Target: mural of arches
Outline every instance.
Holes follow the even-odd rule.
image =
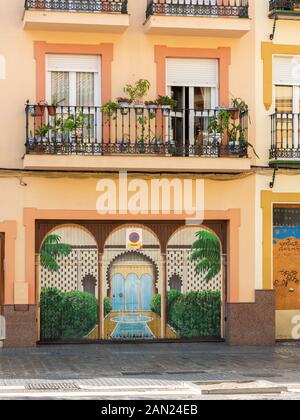
[[[112,300],[112,312],[106,315],[104,322],[105,338],[110,339],[153,339],[161,337],[161,320],[160,316],[152,312],[151,308],[153,299],[161,289],[161,258],[160,243],[157,237],[150,229],[140,225],[127,225],[114,230],[108,238],[104,246],[103,261],[103,270],[106,281],[104,284],[103,295]],[[143,245],[142,249],[128,249],[126,242],[127,237],[126,233],[128,229],[138,229],[142,229]]]
[[[76,221],[72,226],[65,220],[61,222],[48,220],[36,221],[37,230],[36,235],[36,252],[38,253],[46,236],[57,229],[68,226],[78,227],[88,235],[93,241],[93,245],[97,251],[97,261],[98,276],[90,272],[84,274],[93,276],[97,279],[96,294],[99,299],[99,324],[86,337],[96,339],[111,339],[113,330],[117,324],[111,320],[112,310],[112,288],[111,275],[119,274],[117,271],[111,272],[112,263],[122,255],[126,258],[135,258],[137,254],[144,257],[144,266],[148,265],[152,267],[152,272],[145,271],[140,274],[140,262],[124,276],[124,284],[129,273],[137,274],[142,286],[138,290],[138,296],[143,306],[144,312],[148,312],[150,297],[149,278],[153,279],[152,284],[152,299],[161,294],[161,305],[154,314],[155,320],[150,315],[147,323],[148,337],[142,331],[136,338],[149,338],[149,326],[152,339],[159,338],[180,338],[171,324],[167,322],[167,310],[166,303],[167,293],[170,288],[170,279],[176,274],[182,279],[182,293],[189,293],[183,288],[189,283],[185,282],[180,270],[172,270],[174,266],[170,253],[174,256],[174,251],[180,251],[175,254],[177,260],[176,264],[188,268],[186,253],[191,244],[188,240],[192,237],[186,230],[183,236],[177,235],[182,230],[191,228],[184,225],[184,221],[144,221],[138,224],[134,222],[122,221]],[[143,248],[135,253],[126,247],[125,232],[127,228],[139,228],[143,230]],[[226,221],[207,221],[201,228],[216,232],[222,244],[222,250],[227,253]],[[40,288],[40,272],[37,272],[37,284]],[[132,265],[132,261],[127,261],[127,264]],[[135,337],[135,332],[133,332],[132,337]],[[134,292],[132,285],[130,289]],[[210,290],[207,284],[206,289]],[[183,265],[179,261],[184,261]],[[194,281],[199,282],[199,278]],[[153,313],[151,303],[150,308]],[[132,322],[136,318],[131,318]],[[111,325],[107,329],[107,324]],[[143,290],[142,294],[139,290]],[[148,296],[147,300],[144,296]]]
[[[178,338],[192,339],[199,338],[221,338],[222,334],[222,326],[223,280],[222,257],[222,247],[219,239],[215,233],[210,230],[203,227],[191,226],[186,226],[177,230],[171,237],[167,245],[167,267],[168,289],[167,295],[170,294],[167,298],[167,322],[176,332]],[[192,247],[196,240],[198,231],[202,233],[201,238],[206,237],[213,239],[212,243],[217,244],[216,248],[219,252],[220,269],[218,273],[208,280],[207,277],[208,270],[203,270],[197,273],[196,266],[201,260],[193,261],[192,258],[193,251]],[[202,239],[205,246],[210,247],[210,244]]]
[[[82,281],[83,289],[83,291],[92,295],[92,296],[96,296],[96,289],[97,281],[95,277],[89,274],[87,275],[86,275]]]
[[[84,339],[97,326],[99,317],[98,294],[98,252],[97,243],[93,235],[84,228],[77,225],[61,225],[51,230],[45,237],[40,250],[39,278],[40,304],[40,333],[42,341],[73,339]]]
[[[168,282],[170,290],[173,290],[182,291],[182,287],[183,283],[181,278],[178,274],[174,274],[169,278],[169,282]]]

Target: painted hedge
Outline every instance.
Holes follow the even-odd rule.
[[[221,293],[214,291],[189,292],[184,294],[177,291],[169,291],[167,295],[167,317],[169,325],[173,327],[179,338],[199,338],[220,337],[221,333]],[[152,303],[152,310],[160,316],[161,308],[160,309],[161,295],[154,296]]]

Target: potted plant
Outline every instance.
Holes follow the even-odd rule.
[[[119,97],[118,97],[116,101],[119,104],[120,108],[129,108],[131,103],[132,103],[131,99],[126,97],[127,98]]]
[[[101,112],[105,115],[109,117],[115,116],[113,117],[116,118],[117,112],[120,108],[120,104],[116,102],[108,102],[101,107]]]
[[[146,101],[145,104],[146,108],[150,110],[156,110],[158,107],[159,106],[157,101]]]
[[[159,95],[157,102],[161,107],[163,111],[163,115],[167,117],[170,113],[171,109],[175,108],[177,104],[177,103],[172,97],[168,96]]]
[[[146,96],[150,89],[151,85],[149,81],[145,79],[139,79],[138,81],[133,84],[129,84],[125,85],[124,89],[124,93],[126,93],[130,98],[131,102],[135,104],[135,106],[139,107],[144,106],[143,99]]]
[[[46,125],[44,124],[40,126],[35,130],[35,135],[39,142],[43,143],[48,141],[47,134],[54,128],[49,124]]]
[[[235,120],[239,119],[241,113],[242,114],[248,112],[249,107],[248,106],[245,101],[244,101],[240,98],[233,98],[232,101],[232,107],[230,110],[232,119]]]
[[[56,116],[57,114],[57,108],[61,102],[65,101],[65,98],[61,99],[62,100],[57,100],[57,98],[58,97],[54,96],[51,105],[47,105],[48,112],[49,116]]]
[[[116,100],[121,110],[121,114],[123,115],[127,115],[128,113],[128,111],[132,102],[130,98],[126,98],[120,97]]]
[[[37,117],[43,117],[45,112],[45,109],[47,105],[47,102],[43,101],[39,101],[37,104],[36,106],[35,104],[34,115]]]
[[[79,112],[75,115],[70,115],[65,119],[59,119],[56,121],[56,125],[55,129],[56,133],[61,133],[62,139],[65,140],[69,140],[70,138],[73,140],[83,140],[83,128],[89,129],[89,127],[85,120],[87,116],[83,112]]]

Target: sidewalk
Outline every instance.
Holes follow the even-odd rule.
[[[178,344],[124,344],[56,346],[42,346],[35,349],[0,349],[0,386],[23,386],[29,384],[48,383],[57,382],[62,383],[71,382],[81,386],[172,386],[185,382],[234,381],[255,381],[262,380],[280,384],[291,383],[300,384],[300,343],[292,343],[280,344],[272,348],[235,348],[222,344],[204,344],[200,343]]]

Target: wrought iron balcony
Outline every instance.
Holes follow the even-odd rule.
[[[293,160],[300,160],[300,114],[290,113],[276,113],[271,116],[271,138],[270,161],[279,161],[288,163],[292,163]]]
[[[222,17],[229,17],[248,18],[249,16],[248,12],[249,8],[248,0],[148,0],[147,12],[146,13],[147,18],[153,15],[189,16]]]
[[[269,5],[270,14],[268,15],[272,18],[277,17],[275,18],[288,19],[299,19],[300,17],[300,1],[294,0],[270,0]]]
[[[224,129],[220,127],[219,121],[221,109],[199,111],[194,109],[174,110],[153,105],[145,106],[127,106],[111,110],[95,107],[75,107],[67,106],[55,107],[44,105],[26,105],[26,154],[66,155],[87,155],[91,156],[114,155],[142,155],[188,157],[233,157],[240,158],[247,157],[248,114],[233,110],[229,110],[230,116],[230,124]]]
[[[113,13],[117,13],[128,14],[128,0],[25,0],[25,10],[42,10],[82,12],[96,12]]]

